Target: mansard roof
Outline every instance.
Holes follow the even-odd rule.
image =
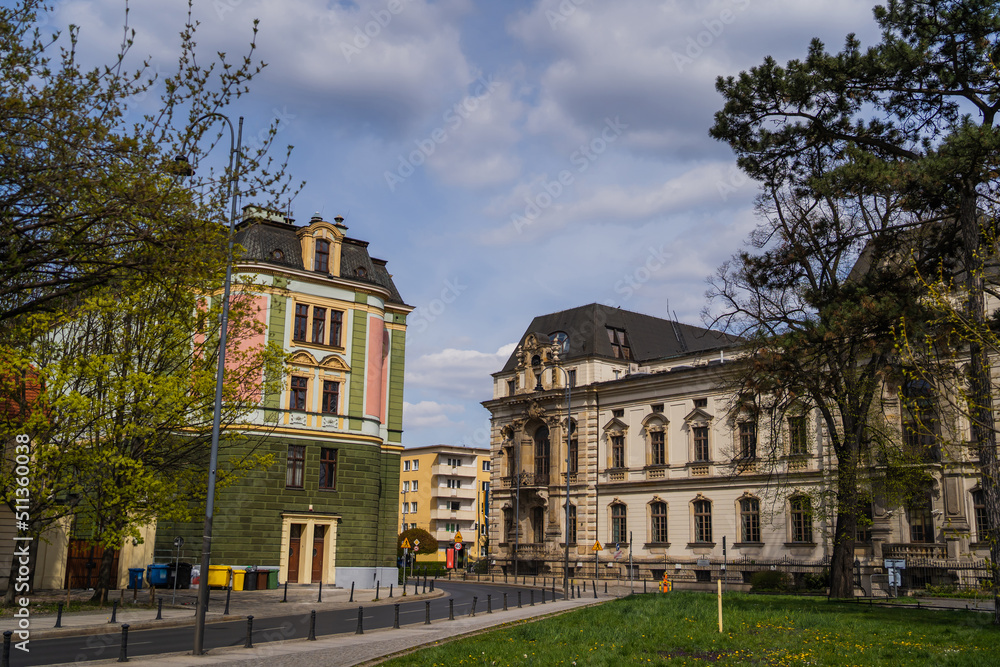
[[[534,318],[520,339],[521,344],[528,335],[543,332],[547,335],[563,332],[568,335],[569,348],[562,358],[569,359],[594,356],[615,359],[608,333],[609,328],[625,331],[628,340],[632,362],[643,363],[691,353],[731,347],[739,343],[739,339],[720,332],[595,303]],[[516,349],[506,362],[502,372],[515,370],[518,362]]]

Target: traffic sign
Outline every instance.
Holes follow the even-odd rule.
[[[411,548],[409,543],[408,538],[404,538],[400,548],[407,549]]]
[[[456,542],[454,547],[456,551],[461,551],[462,549],[462,543],[460,542]]]
[[[462,543],[463,539],[460,531],[456,531],[455,538],[454,536],[454,541],[457,545]]]
[[[603,547],[599,541],[598,539],[594,544],[592,548],[592,551],[600,551],[604,548]]]
[[[419,545],[420,544],[418,539],[415,539],[413,543],[413,546],[414,550],[418,549]]]

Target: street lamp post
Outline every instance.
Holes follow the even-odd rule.
[[[209,590],[208,583],[213,522],[214,502],[217,469],[227,334],[232,274],[233,237],[237,213],[238,185],[243,121],[243,117],[239,117],[239,130],[236,134],[229,118],[221,113],[211,112],[194,121],[193,126],[209,118],[223,119],[230,129],[230,171],[229,193],[231,200],[231,210],[228,231],[228,244],[222,310],[220,320],[219,353],[216,377],[211,445],[201,563],[201,568],[194,638],[194,655],[203,655],[205,621]]]
[[[569,371],[559,366],[552,366],[564,372],[566,383],[566,411],[567,415],[566,428],[566,454],[565,461],[566,465],[565,504],[565,533],[564,556],[564,571],[563,584],[564,596],[568,596],[569,579],[568,572],[569,568],[570,526],[570,458],[572,431],[571,406],[571,387]]]

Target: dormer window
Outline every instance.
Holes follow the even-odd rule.
[[[355,269],[355,275],[358,277],[362,277],[362,278],[367,276],[367,269],[364,267],[360,267],[360,266]]]
[[[271,259],[278,261],[284,261],[284,252],[280,249],[274,249],[271,253]]]
[[[314,262],[314,270],[323,273],[329,273],[330,242],[324,239],[317,239],[315,243]]]
[[[628,360],[632,358],[629,341],[626,333],[624,329],[620,329],[608,327],[606,328],[613,354],[615,358]]]

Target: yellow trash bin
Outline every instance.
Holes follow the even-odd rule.
[[[210,587],[218,587],[225,588],[228,586],[230,577],[233,569],[229,566],[222,566],[210,565],[207,585]]]
[[[244,588],[244,580],[246,572],[245,569],[233,569],[232,573],[233,575],[233,590],[238,591],[242,591]]]

